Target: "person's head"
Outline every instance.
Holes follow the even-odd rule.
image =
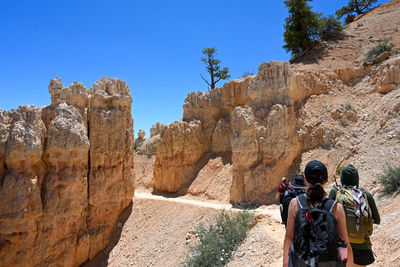
[[[348,164],[343,167],[340,173],[341,181],[342,185],[354,186],[358,186],[359,184],[359,177],[357,168],[355,168],[352,164]]]
[[[308,162],[305,168],[305,177],[309,186],[307,192],[307,199],[311,205],[315,206],[316,204],[321,203],[326,194],[325,190],[323,189],[322,185],[326,183],[328,179],[328,175],[326,166],[322,162],[315,160]]]
[[[288,179],[286,177],[282,177],[282,183],[284,184],[288,184]]]
[[[307,188],[307,183],[306,185],[304,176],[298,175],[296,177],[295,175],[294,181],[292,181],[289,183],[290,185],[293,189],[304,190]]]
[[[304,173],[305,173],[305,177],[307,181],[310,185],[323,184],[327,182],[328,175],[326,166],[321,162],[317,160],[312,160],[314,161],[311,161],[306,165]]]

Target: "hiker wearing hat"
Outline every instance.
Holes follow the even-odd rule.
[[[347,233],[345,213],[342,205],[333,200],[326,198],[326,193],[323,186],[327,182],[328,178],[327,170],[325,166],[322,162],[314,160],[307,164],[305,170],[305,176],[307,183],[306,194],[301,194],[291,201],[289,205],[286,234],[284,239],[283,258],[283,266],[352,266],[353,262],[353,256]]]
[[[287,190],[283,199],[282,204],[281,215],[282,221],[285,225],[285,227],[287,226],[287,222],[288,212],[289,205],[292,199],[297,197],[300,193],[301,194],[305,193],[307,186],[305,182],[305,179],[303,174],[298,174],[294,179],[294,181],[292,181],[288,184],[290,185],[292,189],[291,190]]]
[[[373,197],[370,193],[362,188],[359,188],[359,178],[358,171],[351,163],[343,167],[340,174],[342,186],[333,188],[329,194],[329,198],[337,201],[343,205],[345,211],[347,224],[347,230],[354,257],[355,266],[365,266],[374,262],[375,260],[372,250],[372,245],[369,237],[371,236],[373,228],[373,223],[378,224],[380,223],[380,216]]]

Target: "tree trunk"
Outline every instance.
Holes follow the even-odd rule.
[[[209,65],[210,63],[210,68],[211,84],[211,90],[215,88],[214,73],[213,65],[212,65],[210,61]]]

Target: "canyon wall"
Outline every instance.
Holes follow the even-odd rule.
[[[131,115],[131,98],[128,86],[121,80],[104,77],[87,90],[82,84],[77,82],[64,88],[59,78],[50,81],[51,105],[43,107],[21,106],[17,109],[8,111],[0,111],[0,261],[0,266],[77,266],[92,258],[105,247],[120,214],[130,203],[134,193],[133,160],[133,123]]]
[[[154,169],[154,191],[178,192],[184,195],[199,172],[210,159],[223,155],[226,162],[232,163],[233,177],[229,198],[233,202],[249,202],[263,204],[272,202],[272,195],[267,193],[274,191],[282,176],[291,175],[298,169],[302,153],[317,147],[327,148],[335,145],[338,136],[342,133],[340,127],[329,125],[322,119],[306,121],[300,119],[304,113],[302,109],[310,98],[338,91],[361,81],[364,77],[368,77],[368,82],[372,84],[370,92],[385,93],[398,87],[399,82],[397,77],[400,59],[393,59],[376,66],[341,69],[301,69],[284,62],[271,62],[260,65],[257,75],[228,82],[220,88],[206,92],[189,93],[183,106],[184,114],[182,119],[171,124],[160,133],[160,141],[157,147]],[[336,119],[350,121],[357,121],[357,114],[344,108],[344,110],[337,110]]]

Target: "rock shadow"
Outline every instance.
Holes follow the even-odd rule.
[[[106,247],[96,255],[93,259],[86,262],[79,266],[82,267],[104,267],[108,266],[108,262],[109,256],[114,247],[116,246],[120,239],[123,227],[123,226],[131,214],[132,212],[133,202],[131,201],[129,205],[125,208],[119,216],[117,222],[117,224],[115,225],[110,237],[109,241]]]
[[[177,192],[171,193],[163,191],[153,189],[152,194],[162,196],[168,198],[175,198],[177,197],[186,195],[189,189],[192,184],[196,179],[199,173],[211,159],[215,159],[216,158],[221,157],[222,161],[224,165],[231,164],[232,164],[232,154],[231,150],[226,152],[214,153],[209,152],[205,154],[202,158],[195,163],[194,170],[188,182],[180,188]]]

